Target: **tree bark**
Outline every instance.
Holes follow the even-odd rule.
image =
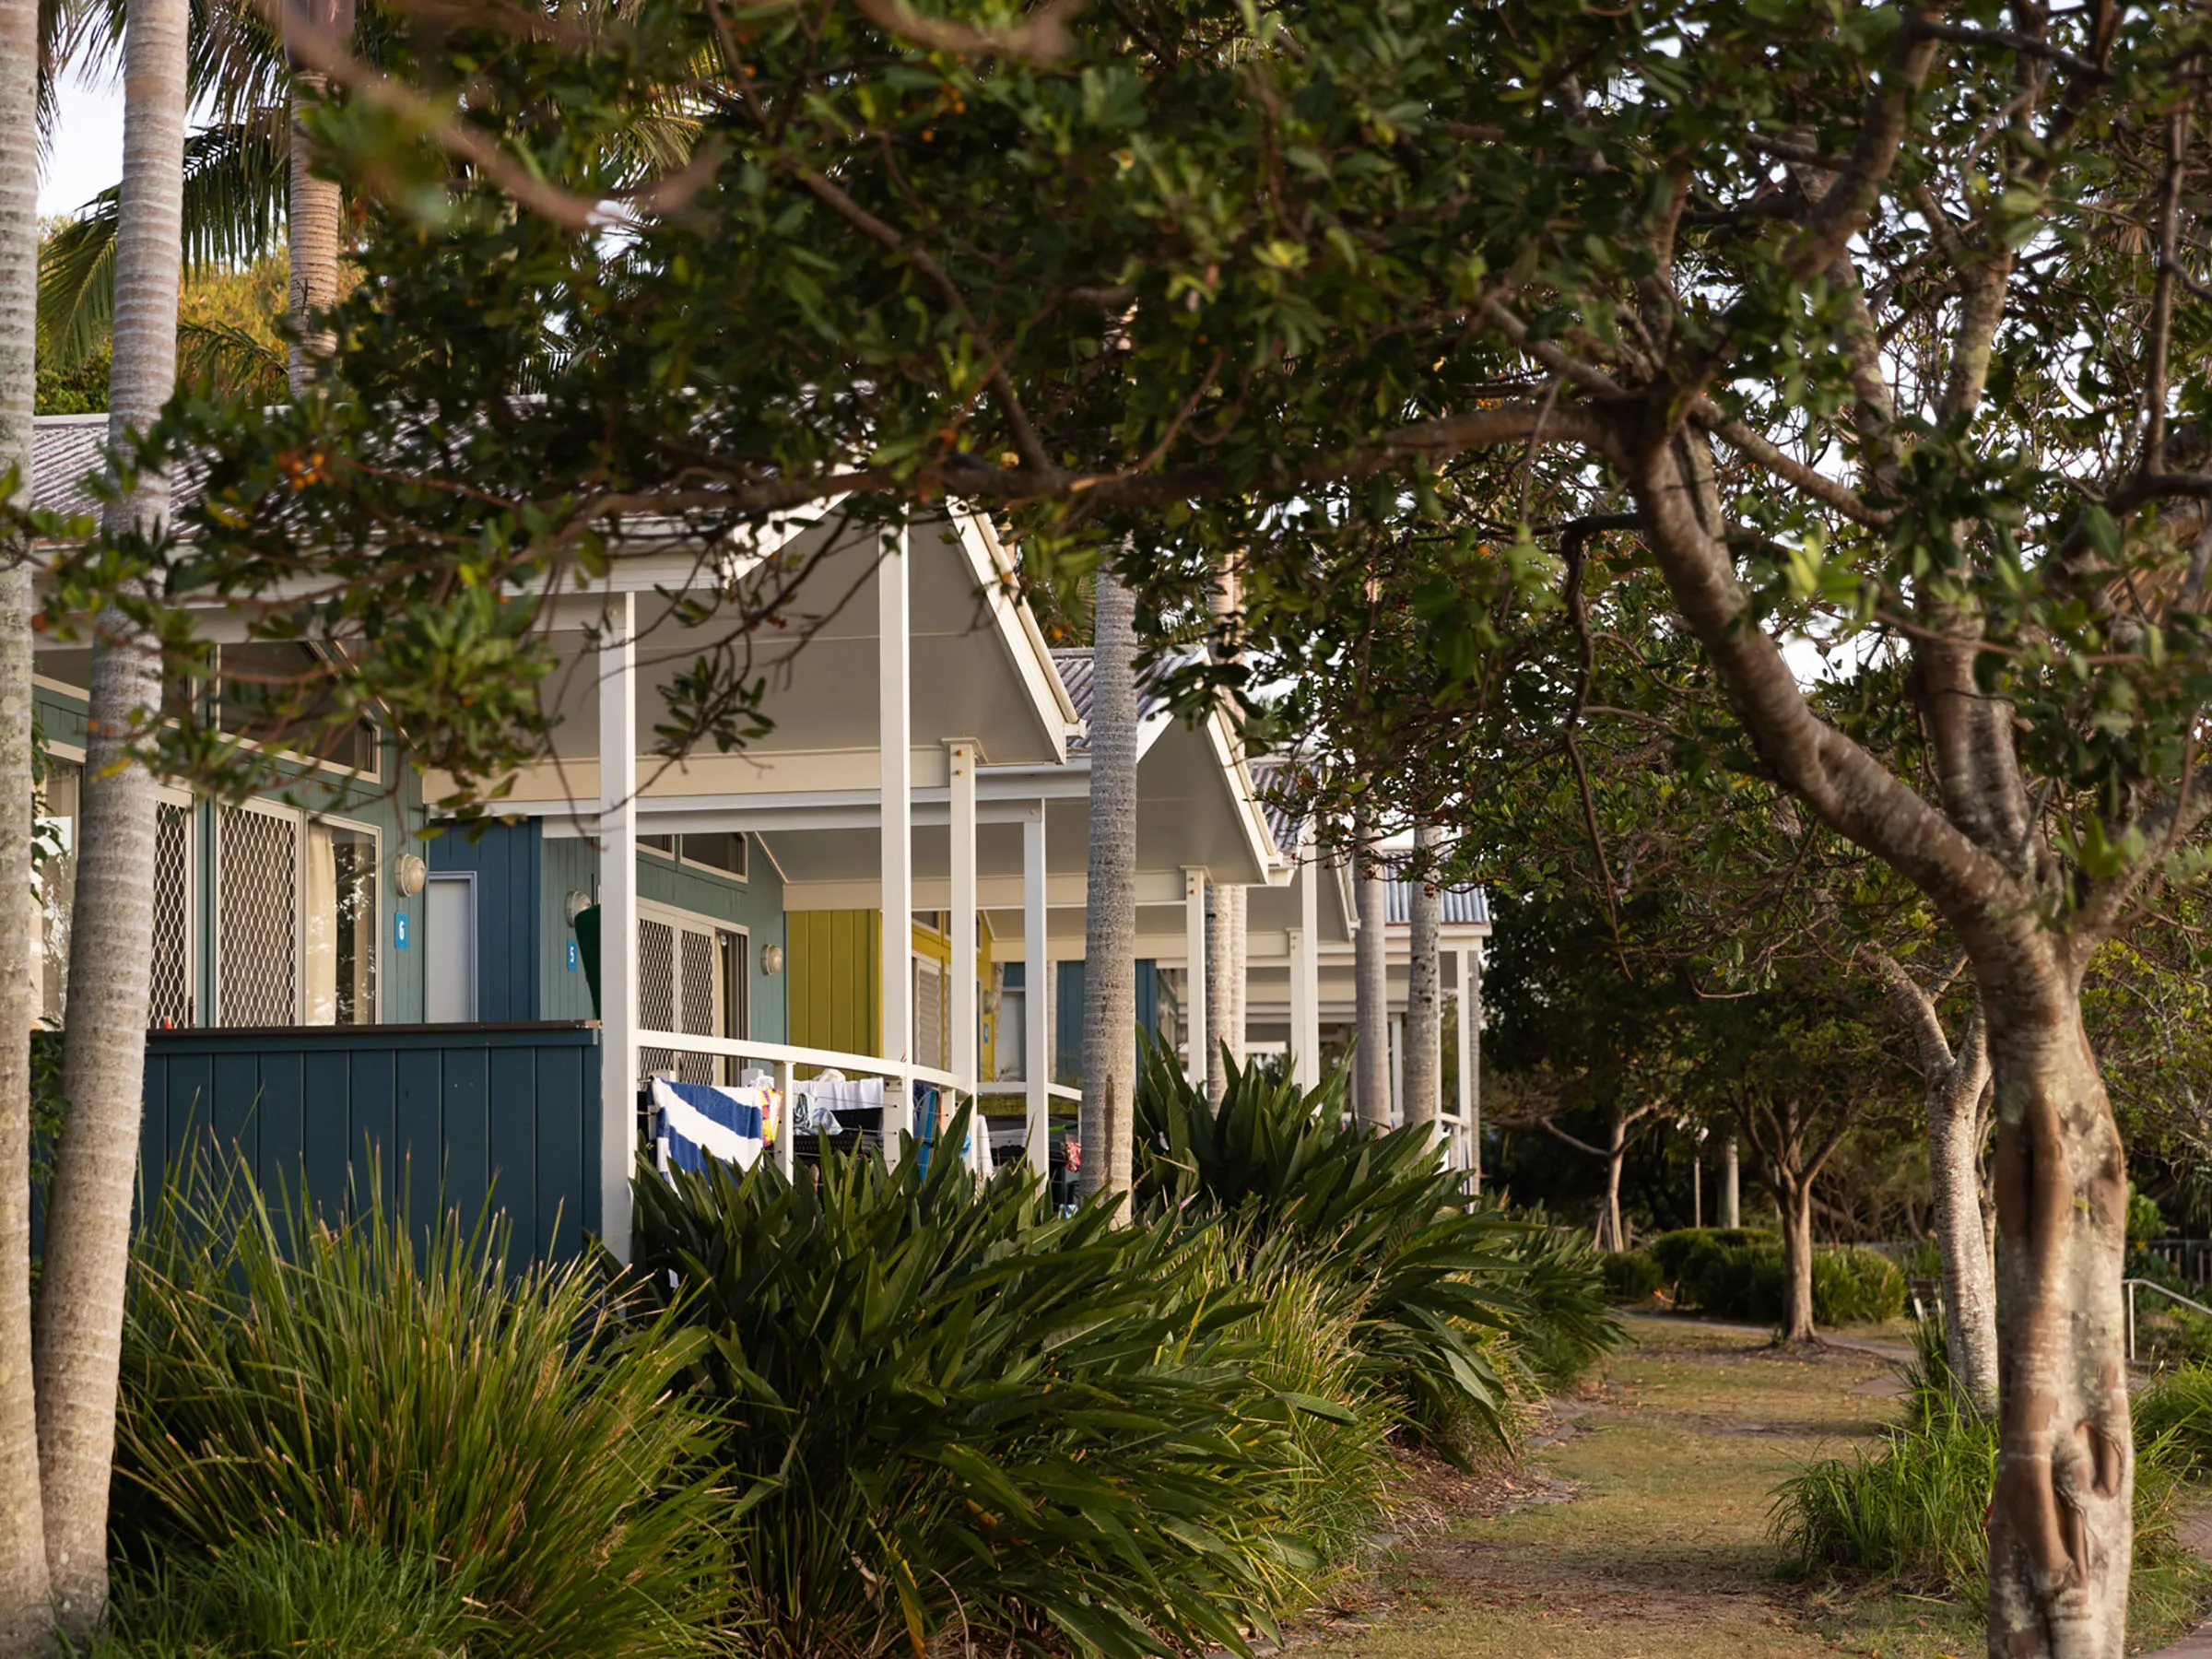
[[[290,272],[288,310],[293,334],[288,354],[288,384],[293,397],[302,396],[335,345],[330,331],[312,327],[312,316],[335,303],[343,214],[342,192],[335,180],[317,176],[312,169],[312,150],[300,119],[304,106],[325,93],[328,77],[306,65],[299,50],[302,33],[319,36],[328,43],[349,47],[354,30],[355,0],[286,0],[282,22],[291,63],[292,87],[287,223]]]
[[[52,1652],[51,1581],[46,1557],[33,1374],[29,1256],[29,1160],[31,1091],[28,1036],[36,1013],[31,971],[39,938],[32,896],[32,586],[24,547],[10,535],[0,539],[0,1659],[25,1659]],[[36,87],[39,57],[38,0],[0,0],[0,476],[14,469],[21,500],[32,481],[38,235]]]
[[[1813,1297],[1812,1181],[1783,1182],[1784,1308],[1780,1329],[1784,1343],[1809,1342],[1815,1337]]]
[[[1606,1159],[1606,1186],[1601,1229],[1604,1236],[1596,1241],[1599,1249],[1623,1251],[1628,1248],[1620,1206],[1620,1183],[1625,1162],[1626,1126],[1618,1115],[1612,1123]]]
[[[1388,1131],[1392,1119],[1388,1027],[1386,924],[1387,918],[1387,881],[1374,847],[1372,813],[1362,809],[1354,822],[1358,923],[1355,944],[1356,1086],[1358,1112],[1362,1127],[1371,1132]]]
[[[1956,1051],[1944,1031],[1935,993],[1924,987],[1886,951],[1875,955],[1898,1010],[1914,1037],[1923,1074],[1934,1229],[1938,1244],[1947,1345],[1952,1369],[1968,1398],[1982,1411],[1995,1412],[1998,1399],[1998,1351],[1994,1280],[1978,1176],[1983,1132],[1982,1103],[1990,1077],[1985,1027],[1977,1003]]]
[[[159,661],[151,644],[112,610],[100,618],[94,650],[62,1082],[70,1108],[50,1189],[48,1241],[37,1314],[35,1364],[47,1551],[56,1618],[64,1634],[81,1646],[104,1616],[109,1583],[106,1547],[124,1296],[141,1105],[152,928],[156,782],[126,751],[139,726],[159,714]],[[120,194],[109,438],[117,446],[152,421],[174,388],[189,6],[184,0],[129,0],[124,43],[124,174]],[[105,510],[109,534],[158,534],[169,510],[168,479],[151,472]]]
[[[1441,1030],[1441,1001],[1439,948],[1441,898],[1432,881],[1425,877],[1413,882],[1408,893],[1409,972],[1405,1033],[1406,1121],[1427,1126],[1433,1137],[1440,1114]],[[1430,826],[1420,825],[1415,830],[1417,849],[1432,850],[1437,839]]]
[[[2002,1366],[2000,1463],[1991,1516],[1990,1641],[1992,1654],[2049,1654],[2053,1659],[2116,1659],[2124,1653],[2135,1474],[2125,1366],[2123,1276],[2127,1182],[2123,1148],[2079,1012],[2077,973],[2047,938],[2021,945],[2013,961],[1979,966],[1997,1112],[1994,1187],[2003,1241],[1996,1278]]]
[[[1248,924],[1248,889],[1241,885],[1227,888],[1230,919],[1229,932],[1230,962],[1227,1023],[1222,1032],[1231,1057],[1240,1066],[1247,1062]]]
[[[1206,958],[1204,967],[1206,1007],[1209,1030],[1206,1065],[1206,1089],[1209,1101],[1218,1106],[1225,1094],[1227,1077],[1224,1053],[1232,1013],[1231,978],[1235,963],[1231,943],[1234,918],[1230,889],[1209,880],[1206,890]]]
[[[1078,1190],[1084,1194],[1127,1194],[1132,1178],[1135,1044],[1135,783],[1137,718],[1134,594],[1102,566],[1096,583],[1092,703],[1088,725],[1090,776],[1081,1122],[1082,1160]]]

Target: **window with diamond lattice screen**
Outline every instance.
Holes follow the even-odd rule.
[[[158,1029],[182,1028],[193,1025],[191,900],[191,808],[165,801],[158,805],[155,863],[153,937],[149,997],[149,1024]]]
[[[665,923],[641,916],[638,924],[638,1019],[641,1030],[665,1031],[677,1030],[677,929]],[[676,1069],[676,1055],[665,1048],[641,1049],[641,1068],[647,1074],[670,1073]]]
[[[218,841],[218,917],[217,929],[218,1022],[226,1026],[290,1025],[299,1018],[298,926],[299,824],[290,818],[242,809],[226,809],[220,816]]]
[[[679,962],[682,1024],[677,1029],[688,1035],[720,1035],[721,1031],[717,952],[713,935],[685,928],[679,935]],[[679,1060],[679,1077],[686,1082],[712,1083],[718,1080],[719,1065],[716,1056],[687,1053]]]

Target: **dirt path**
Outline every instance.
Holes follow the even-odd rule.
[[[1341,1659],[1793,1659],[1855,1653],[1872,1659],[1966,1659],[1983,1651],[1979,1618],[1958,1606],[1909,1598],[1818,1594],[1779,1579],[1768,1524],[1774,1488],[1811,1458],[1862,1443],[1894,1414],[1895,1370],[1886,1353],[1836,1349],[1808,1357],[1776,1353],[1764,1332],[1640,1319],[1600,1387],[1572,1409],[1571,1433],[1532,1453],[1529,1468],[1571,1489],[1570,1501],[1523,1501],[1510,1513],[1465,1517],[1406,1552],[1394,1605],[1376,1630],[1335,1633],[1308,1651]]]

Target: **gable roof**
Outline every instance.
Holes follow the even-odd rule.
[[[1088,752],[1088,729],[1093,704],[1095,688],[1093,652],[1087,648],[1054,647],[1050,651],[1053,665],[1084,729],[1081,735],[1070,739],[1070,753]],[[1139,673],[1137,680],[1138,723],[1141,726],[1168,713],[1170,701],[1159,688],[1162,674],[1156,668]]]

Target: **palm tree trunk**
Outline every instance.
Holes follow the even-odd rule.
[[[1101,568],[1097,580],[1093,653],[1093,689],[1088,734],[1091,765],[1084,986],[1085,1006],[1080,1193],[1125,1194],[1130,1188],[1133,1154],[1135,1042],[1135,782],[1137,715],[1134,596],[1109,570]]]
[[[1372,815],[1363,809],[1354,819],[1358,923],[1355,943],[1355,1021],[1357,1043],[1357,1109],[1363,1127],[1371,1131],[1388,1131],[1392,1118],[1389,1061],[1386,944],[1387,888],[1385,877],[1374,853]]]
[[[1247,958],[1248,889],[1241,885],[1228,889],[1230,917],[1229,937],[1230,966],[1226,1023],[1222,1032],[1231,1056],[1241,1066],[1247,1059],[1246,1035],[1247,1020]]]
[[[32,1367],[29,1236],[30,1077],[28,1035],[35,1011],[30,971],[37,938],[31,898],[31,579],[21,547],[9,538],[0,548],[0,896],[16,895],[13,905],[0,903],[0,1659],[22,1659],[51,1652],[50,1576],[46,1559]],[[0,475],[13,469],[24,495],[32,479],[38,238],[36,86],[39,0],[0,0]]]
[[[1406,1121],[1429,1126],[1432,1134],[1440,1113],[1441,1030],[1441,1004],[1439,946],[1441,899],[1436,887],[1426,877],[1415,881],[1409,891],[1409,982],[1405,1032]],[[1415,830],[1417,850],[1430,851],[1437,843],[1434,830],[1421,824]]]
[[[1234,963],[1231,937],[1234,925],[1232,889],[1208,880],[1206,893],[1206,956],[1203,968],[1206,1008],[1209,1029],[1206,1065],[1206,1091],[1209,1101],[1218,1106],[1226,1092],[1227,1077],[1224,1050],[1230,1026],[1232,999],[1231,978]]]
[[[125,756],[135,727],[158,715],[160,667],[152,643],[112,610],[101,617],[94,652],[62,1084],[72,1107],[54,1168],[36,1335],[36,1377],[47,1548],[58,1623],[80,1646],[104,1615],[108,1588],[106,1547],[124,1293],[142,1095],[152,925],[156,786],[151,774]],[[119,446],[155,418],[173,389],[180,269],[188,0],[129,0],[124,47],[125,100],[109,440]],[[109,534],[156,533],[169,512],[168,479],[151,473],[106,509]]]
[[[335,302],[343,195],[336,182],[312,171],[312,152],[300,119],[304,105],[324,96],[328,79],[304,63],[300,50],[301,31],[310,31],[332,45],[348,44],[354,29],[354,0],[288,0],[282,18],[294,72],[287,221],[290,265],[289,315],[294,335],[288,353],[288,382],[293,397],[302,395],[335,343],[327,330],[311,330],[311,316]]]

